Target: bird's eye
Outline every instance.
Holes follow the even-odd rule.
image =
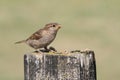
[[[52,26],[55,27],[55,25]]]

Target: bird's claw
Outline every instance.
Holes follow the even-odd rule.
[[[56,52],[58,51],[53,47],[52,46],[48,48],[50,49],[48,50]]]

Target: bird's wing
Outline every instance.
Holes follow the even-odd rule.
[[[43,29],[41,29],[37,31],[30,36],[27,40],[37,40],[41,38],[42,36],[42,32],[41,34],[42,30]]]

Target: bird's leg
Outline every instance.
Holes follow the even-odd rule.
[[[39,50],[42,52],[49,52],[50,50],[46,47],[48,46],[44,47],[44,50]]]
[[[53,51],[57,52],[57,50],[53,47],[49,47],[49,49],[46,47],[48,46],[44,47],[44,50],[39,50],[42,52],[46,52]]]
[[[33,52],[38,53],[41,51],[38,49],[37,49]]]
[[[57,51],[54,47],[50,46],[49,49],[50,50],[57,52]]]
[[[50,51],[47,47],[46,45],[44,48],[46,52],[49,52]]]

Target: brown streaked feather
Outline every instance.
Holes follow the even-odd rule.
[[[27,40],[31,39],[32,40],[37,40],[41,38],[42,37],[40,32],[43,30],[41,29],[31,35]]]

